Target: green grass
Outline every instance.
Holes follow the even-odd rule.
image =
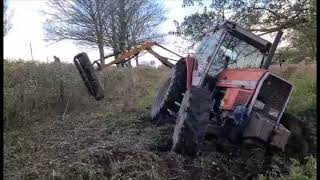
[[[317,175],[316,167],[317,165],[316,160],[315,158],[311,156],[312,157],[307,157],[307,163],[302,165],[297,161],[295,160],[293,160],[294,162],[291,169],[289,176],[288,176],[284,179],[289,180],[315,180]]]
[[[288,108],[288,112],[295,115],[305,122],[306,122],[307,126],[311,128],[310,131],[316,131],[316,120],[317,122],[316,115],[317,111],[316,102],[317,95],[316,78],[316,73],[315,69],[306,66],[300,68],[289,76],[289,80],[294,84],[294,88],[293,92]],[[292,166],[290,173],[286,180],[315,180],[317,175],[316,172],[316,165],[317,167],[316,159],[312,157],[308,157],[308,160],[306,164],[300,164],[295,160]],[[316,132],[313,133],[316,134]]]
[[[303,69],[301,70],[296,72],[292,74],[289,78],[289,79],[294,85],[294,90],[288,107],[288,111],[291,113],[301,117],[304,117],[315,120],[316,114],[316,98],[317,94],[316,83],[316,74],[311,72],[308,72],[308,69]]]
[[[311,156],[307,157],[306,158],[307,162],[304,164],[299,163],[297,160],[293,159],[291,159],[292,162],[289,173],[288,175],[283,177],[282,179],[287,180],[316,180],[317,174],[317,163],[315,158]],[[259,178],[259,180],[267,180],[269,179],[265,176],[261,175]],[[268,178],[271,179],[273,178]]]

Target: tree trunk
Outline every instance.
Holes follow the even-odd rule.
[[[131,59],[127,61],[127,64],[129,68],[132,68]]]
[[[118,52],[117,47],[113,47],[113,53],[116,54]],[[116,64],[117,67],[122,67],[121,64]],[[120,55],[115,55],[115,59],[117,59],[119,56]]]
[[[103,30],[103,26],[101,14],[100,10],[102,9],[97,9],[98,16],[97,17],[97,39],[98,37],[97,41],[98,43],[99,53],[102,66],[103,65],[105,64],[104,55],[104,45]],[[97,0],[96,2],[97,4],[101,4],[100,1]]]
[[[138,56],[135,57],[136,63],[137,68],[139,64],[138,63]]]
[[[104,58],[104,54],[103,43],[99,43],[98,46],[99,52],[101,63],[103,66],[105,64],[105,60],[102,58]]]
[[[119,2],[118,0],[119,6],[119,26],[120,26],[119,47],[120,51],[122,52],[126,50],[126,46],[127,34],[126,35],[127,29],[126,30],[127,24],[126,20],[125,5],[125,0],[120,0]],[[130,66],[127,63],[127,62],[123,63],[122,62],[122,67],[125,67],[126,65]]]

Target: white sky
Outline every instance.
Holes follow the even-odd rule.
[[[52,62],[54,55],[58,56],[62,62],[72,62],[74,56],[81,52],[87,52],[92,62],[93,60],[99,59],[99,54],[97,50],[93,49],[89,49],[75,45],[72,41],[62,41],[54,44],[44,43],[43,24],[46,18],[41,12],[41,11],[46,9],[46,0],[9,0],[9,10],[13,10],[12,28],[4,38],[4,58],[15,59],[31,59],[30,44],[31,42],[34,60],[47,62]],[[166,12],[167,20],[160,25],[160,29],[164,34],[175,29],[173,21],[177,19],[178,23],[183,21],[184,16],[197,12],[202,11],[203,7],[197,7],[197,6],[182,8],[182,0],[164,0],[163,2]],[[163,45],[169,49],[174,51],[182,55],[187,55],[181,51],[181,47],[187,47],[188,43],[173,35],[168,35]],[[155,60],[156,64],[161,64],[152,55],[146,54],[139,59],[144,61]],[[172,56],[164,51],[155,48],[156,51],[165,56],[178,59],[176,56]],[[266,38],[272,42],[274,38]]]

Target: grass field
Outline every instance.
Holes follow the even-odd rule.
[[[74,66],[70,64],[46,64],[42,63],[10,61],[4,60],[4,175],[5,179],[136,179],[233,179],[240,179],[258,172],[259,157],[249,158],[251,154],[245,154],[241,157],[235,157],[229,149],[217,149],[214,142],[205,142],[206,147],[202,155],[194,159],[184,157],[169,151],[173,127],[169,125],[157,127],[150,123],[149,112],[157,88],[165,77],[168,69],[154,69],[145,67],[130,69],[111,69],[99,74],[104,85],[105,91],[105,97],[102,101],[98,102],[88,95]],[[316,90],[316,71],[309,66],[303,67],[298,66],[295,70],[280,70],[270,69],[276,73],[284,76],[295,84],[295,90],[288,111],[298,116],[305,121],[310,123],[314,131],[316,108],[315,104]],[[300,178],[310,179],[315,177],[316,163],[314,158],[310,158],[307,164],[302,165],[280,153],[272,158],[274,166],[270,172],[275,176],[290,179]]]

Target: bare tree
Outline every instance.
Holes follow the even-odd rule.
[[[106,16],[104,15],[105,0],[72,0],[68,1],[62,0],[49,0],[48,4],[52,11],[46,13],[52,17],[45,22],[45,40],[50,41],[73,40],[81,45],[85,45],[91,47],[98,47],[99,51],[100,59],[104,58],[104,41],[105,41],[103,36],[105,28],[106,23],[104,17]]]
[[[12,13],[9,13],[8,10],[8,0],[4,0],[3,3],[3,15],[4,15],[3,19],[4,17],[3,22],[3,36],[5,36],[9,31],[12,27],[11,19],[12,17]]]
[[[112,48],[114,52],[121,52],[127,50],[137,43],[148,40],[154,40],[161,37],[156,28],[164,19],[162,6],[150,0],[71,0],[67,1],[63,0],[49,0],[49,5],[53,11],[48,13],[52,17],[45,23],[46,37],[47,40],[59,41],[67,39],[76,41],[81,45],[85,45],[93,47],[98,46],[101,60],[104,56],[104,52],[103,47],[107,47]]]
[[[113,48],[114,52],[121,52],[129,49],[133,46],[139,43],[150,40],[154,40],[158,41],[161,40],[162,34],[159,33],[158,26],[161,22],[165,20],[164,14],[165,13],[161,5],[151,0],[108,0],[109,4],[107,7],[109,8],[105,10],[108,11],[106,19],[108,19],[106,29],[105,39],[106,37],[105,46]],[[130,61],[129,62],[128,66],[131,66]]]

